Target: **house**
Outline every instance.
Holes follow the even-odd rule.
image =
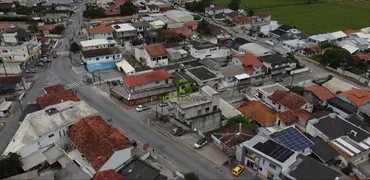
[[[274,54],[274,52],[273,51],[262,46],[258,44],[254,43],[247,43],[240,46],[238,51],[242,54],[243,53],[251,53],[258,57]]]
[[[292,111],[296,111],[300,109],[307,110],[308,112],[312,112],[313,110],[313,105],[307,99],[300,95],[293,92],[290,92],[282,90],[276,90],[274,93],[266,98],[264,102],[271,106],[274,110],[278,112],[282,112],[290,110]]]
[[[332,109],[334,113],[335,113],[344,118],[347,118],[348,116],[356,113],[358,108],[356,106],[349,103],[338,97],[334,97],[334,98],[328,100],[328,105],[327,107]]]
[[[370,118],[370,104],[366,104],[368,105],[365,105],[359,108],[357,113],[364,121],[368,121]]]
[[[325,88],[321,86],[316,85],[312,85],[304,88],[303,96],[308,99],[311,103],[315,104],[319,104],[323,106],[325,106],[329,103],[327,101],[335,97],[330,91]]]
[[[183,25],[193,30],[196,30],[198,25],[198,22],[193,20],[194,21],[192,21],[187,22]]]
[[[46,87],[43,88],[44,92],[44,94],[52,94],[64,92],[66,90],[63,86],[62,84],[57,84],[55,85],[54,85]]]
[[[112,169],[109,170],[101,171],[95,174],[94,179],[92,180],[123,180],[123,176],[118,173]]]
[[[154,4],[151,4],[147,5],[147,7],[148,11],[149,9],[149,13],[156,13],[160,12],[160,9],[158,5]]]
[[[101,39],[91,39],[93,40],[80,41],[81,48],[83,51],[96,49],[109,48],[118,46],[118,44],[115,40]]]
[[[19,62],[19,63],[27,61],[31,58],[31,61],[35,60],[38,54],[39,55],[40,53],[41,43],[38,42],[36,37],[29,32],[29,31],[16,27],[8,30],[2,33],[1,43],[0,50],[0,57],[4,60],[2,61],[11,62]]]
[[[271,15],[266,13],[263,13],[255,15],[258,17],[260,21],[268,23],[271,21]]]
[[[104,23],[92,28],[88,28],[87,31],[87,36],[88,40],[97,39],[109,39],[113,40],[113,34],[114,30],[111,26],[111,25]]]
[[[263,63],[271,74],[272,76],[280,74],[285,74],[287,71],[292,69],[296,67],[296,63],[282,56],[273,54],[275,55],[270,55],[259,57],[260,61],[264,62]]]
[[[71,101],[67,101],[54,105],[50,106],[46,109],[41,110],[28,114],[25,118],[21,123],[19,128],[15,134],[12,141],[8,145],[3,154],[7,154],[10,152],[17,153],[23,158],[28,156],[39,150],[45,150],[49,148],[53,143],[66,136],[67,131],[80,119],[85,117],[94,115],[98,113],[97,111],[84,101],[75,102]]]
[[[314,144],[311,148],[312,150],[312,154],[318,158],[319,158],[320,161],[325,164],[329,164],[333,163],[335,159],[336,159],[341,155],[326,142],[319,137],[315,137],[311,139]]]
[[[136,28],[137,34],[138,35],[146,36],[149,31],[151,30],[151,26],[150,26],[149,22],[145,21],[137,21],[139,22],[134,22],[133,21],[132,26]]]
[[[17,90],[26,90],[25,83],[25,82],[22,77],[22,76],[5,76],[0,77],[0,92],[2,93],[6,93],[13,92]]]
[[[366,166],[369,162],[370,144],[370,133],[364,130],[342,118],[333,113],[321,118],[316,121],[311,121],[307,126],[306,132],[315,137],[319,137],[326,142],[340,154],[344,159],[343,161],[346,163],[351,163],[361,171],[359,172],[365,173],[365,176],[369,176]]]
[[[160,5],[159,6],[160,12],[163,13],[168,11],[176,9],[171,5],[173,4],[162,4]],[[181,1],[183,0],[178,0]]]
[[[310,46],[312,47],[308,47],[298,50],[298,54],[308,57],[312,57],[314,56],[321,55],[323,54],[323,50],[318,46]]]
[[[163,97],[169,95],[167,94],[176,90],[176,89],[173,83],[172,75],[164,70],[156,70],[154,71],[146,72],[139,74],[128,76],[122,76],[123,83],[116,86],[111,89],[111,94],[120,100],[129,105],[134,105],[143,103],[155,100],[163,99]]]
[[[42,34],[49,34],[51,30],[53,30],[54,29],[56,25],[52,24],[50,25],[40,25],[38,26],[38,30],[41,31]]]
[[[335,42],[336,41],[340,41],[347,37],[347,35],[342,31],[337,31],[330,34],[334,37]]]
[[[176,34],[180,35],[180,34],[188,38],[192,37],[193,35],[192,30],[189,28],[185,26],[184,27],[172,28],[171,31],[172,32]]]
[[[239,66],[243,67],[245,73],[249,75],[251,77],[247,80],[250,82],[247,82],[253,84],[257,82],[262,81],[266,78],[266,72],[267,68],[266,67],[255,55],[251,54],[244,54],[246,55],[238,56],[234,57],[232,61],[234,66]]]
[[[237,11],[232,11],[234,12],[226,13],[225,12],[226,18],[226,19],[231,21],[232,19],[240,15],[239,14]]]
[[[11,112],[10,111],[10,110],[12,106],[12,101],[6,101],[4,96],[0,96],[0,117],[5,117],[9,116]]]
[[[185,68],[185,73],[197,82],[198,85],[201,86],[208,85],[216,89],[220,88],[220,84],[219,86],[220,80],[224,77],[220,74],[217,74],[209,69],[203,66],[196,66],[198,67],[193,67],[186,69]]]
[[[304,155],[308,155],[311,154],[311,147],[314,146],[314,143],[293,126],[290,126],[275,132],[271,134],[269,134],[269,137],[276,142],[296,152],[299,152]]]
[[[46,108],[49,106],[53,105],[58,104],[65,101],[72,101],[77,102],[80,100],[72,90],[63,90],[65,91],[54,93],[49,93],[39,97],[36,99],[41,108]]]
[[[192,129],[196,129],[202,132],[207,132],[212,130],[217,129],[221,126],[221,112],[218,107],[220,98],[219,93],[210,86],[206,85],[206,86],[201,87],[199,92],[191,93],[190,95],[183,97],[179,97],[175,103],[176,117],[181,121],[188,124]]]
[[[234,87],[238,85],[238,81],[235,76],[243,74],[245,74],[244,69],[240,66],[225,66],[227,67],[222,67],[218,69],[219,71],[223,76],[223,77],[221,80],[221,81],[220,85],[225,88],[230,88]]]
[[[181,48],[168,48],[166,49],[168,53],[168,59],[171,61],[176,61],[185,59],[189,57],[189,53],[185,50]]]
[[[370,99],[370,92],[366,90],[362,89],[353,89],[351,90],[350,90],[337,94],[337,98],[338,97],[347,102],[357,107],[359,107],[368,104]]]
[[[121,175],[124,179],[136,179],[155,180],[167,180],[167,177],[163,175],[160,173],[161,171],[139,157],[135,156],[134,156],[125,164],[117,169],[117,173]]]
[[[352,54],[353,54],[358,51],[364,51],[368,49],[370,44],[366,39],[353,36],[351,36],[339,42],[338,43],[337,45],[345,49],[351,53]]]
[[[268,103],[269,99],[268,97],[274,93],[274,92],[278,90],[283,91],[289,91],[289,89],[283,86],[278,83],[274,83],[276,84],[268,85],[264,86],[257,89],[256,88],[257,95],[255,95],[256,98],[261,100],[265,102],[267,101]]]
[[[54,23],[59,23],[63,22],[66,17],[62,15],[56,14],[47,14],[45,15],[41,18],[45,21],[43,22]]]
[[[16,25],[14,24],[0,24],[0,32],[3,32],[12,28],[16,27]]]
[[[197,82],[192,78],[184,72],[182,71],[175,71],[170,74],[173,76],[173,82],[176,87],[176,83],[181,82],[179,81],[183,81],[185,80],[188,85],[193,86],[197,86]]]
[[[212,16],[218,14],[223,14],[224,12],[224,7],[220,6],[216,6],[212,4],[211,3],[210,7],[206,7],[205,10],[205,14],[209,16]]]
[[[167,51],[162,44],[155,43],[157,44],[153,44],[144,46],[144,48],[135,48],[135,59],[139,62],[151,68],[168,65],[168,53]]]
[[[308,45],[307,44],[306,42],[299,39],[292,39],[294,40],[290,40],[284,41],[282,42],[283,46],[282,44],[283,48],[284,48],[290,52],[295,52],[299,49],[300,49],[304,47]]]
[[[224,48],[214,44],[208,43],[201,43],[194,41],[192,41],[190,45],[190,55],[194,57],[195,58],[203,59],[206,58],[211,58],[226,57],[231,55],[230,49],[228,48]]]
[[[116,63],[117,69],[122,72],[125,73],[123,74],[127,76],[134,75],[135,75],[135,69],[125,60],[121,61],[120,61]]]
[[[166,17],[176,22],[177,23],[184,23],[189,22],[194,20],[194,16],[189,13],[185,11],[179,10],[171,10],[169,11],[168,11],[164,13]]]
[[[137,31],[135,27],[131,26],[133,25],[129,23],[125,23],[121,24],[115,24],[110,26],[114,29],[113,36],[115,39],[120,41],[121,42],[129,41],[135,39],[137,35]]]
[[[249,121],[254,122],[260,126],[264,127],[273,126],[275,123],[277,119],[277,115],[273,110],[269,108],[263,103],[259,101],[249,101],[245,103],[245,105],[237,109],[246,117],[249,118]]]
[[[348,91],[355,88],[359,89],[359,87],[357,87],[347,82],[340,79],[334,77],[321,85],[330,91],[334,94],[338,94],[342,92]]]
[[[325,33],[327,34],[323,34],[313,35],[308,37],[308,42],[311,43],[318,44],[329,43],[335,40],[335,37],[330,33]]]
[[[72,143],[75,148],[75,154],[77,163],[81,164],[88,174],[93,175],[99,171],[103,171],[117,168],[129,160],[132,156],[132,147],[131,143],[127,137],[121,132],[116,128],[111,127],[101,116],[92,116],[83,118],[70,128],[67,132],[68,136],[72,142]]]
[[[276,123],[279,127],[284,128],[288,126],[294,125],[294,124],[298,122],[298,117],[295,116],[295,112],[291,110],[287,110],[287,111],[280,112],[278,115],[277,121]]]
[[[358,53],[354,54],[354,56],[363,61],[366,62],[370,60],[370,55],[365,53]]]
[[[122,52],[118,48],[114,47],[113,48],[109,48],[95,49],[83,51],[82,52],[81,60],[85,63],[86,66],[88,71],[91,72],[98,70],[102,70],[116,68],[116,63],[120,61],[124,60],[124,58]]]
[[[241,29],[243,30],[247,30],[251,29],[252,25],[252,22],[256,20],[257,18],[253,16],[237,16],[239,17],[235,17],[231,19],[231,21],[234,25],[235,23],[235,28]]]
[[[294,37],[300,34],[301,32],[297,29],[294,27],[293,27],[286,25],[282,25],[280,26],[275,30],[270,32],[270,36],[272,36],[274,38],[281,38],[285,36],[291,37],[292,36]]]
[[[301,155],[298,155],[295,163],[294,163],[288,168],[284,171],[282,173],[283,178],[289,180],[306,179],[318,179],[335,180],[339,179],[342,175],[339,171],[335,170],[330,167],[320,163],[309,157]]]
[[[307,123],[312,120],[315,120],[316,117],[314,116],[315,115],[306,110],[300,109],[296,111],[295,110],[294,114],[298,119],[295,125],[300,131],[305,132],[306,126],[307,128]],[[315,111],[318,112],[320,111]]]
[[[289,149],[268,138],[258,134],[251,139],[239,145],[236,154],[236,159],[239,161],[249,169],[256,171],[260,175],[266,178],[273,179],[279,179],[281,173],[287,169],[295,162],[297,157],[299,153]]]
[[[16,7],[14,3],[12,2],[0,2],[0,15],[14,15],[18,14],[16,12]]]
[[[211,136],[215,145],[223,151],[229,156],[234,157],[236,152],[238,143],[247,141],[253,138],[257,133],[252,130],[249,129],[245,126],[241,124],[236,124],[234,125],[226,126],[214,131]]]

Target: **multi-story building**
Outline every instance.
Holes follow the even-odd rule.
[[[263,80],[269,76],[267,75],[266,74],[267,69],[266,67],[255,55],[251,54],[244,54],[246,55],[234,57],[232,61],[234,66],[239,66],[243,67],[244,71],[249,75],[249,80],[247,81],[244,82],[246,83],[252,83],[252,84]]]
[[[104,48],[102,49],[97,49],[82,51],[82,54],[81,59],[85,64],[89,72],[94,72],[92,71],[100,70],[116,68],[116,63],[120,61],[124,60],[124,58],[122,52],[117,48]]]
[[[211,58],[226,57],[231,55],[230,49],[225,47],[226,48],[223,48],[217,45],[209,43],[202,43],[202,44],[198,42],[192,42],[192,44],[190,46],[190,54],[195,58],[203,59],[206,58]]]
[[[113,34],[115,39],[119,41],[119,42],[123,42],[131,40],[136,38],[137,35],[137,31],[135,27],[134,27],[129,23],[125,23],[121,24],[117,24],[113,25],[110,26],[114,29],[114,33]]]
[[[119,44],[114,40],[102,39],[91,39],[93,40],[80,41],[80,43],[82,50],[100,49],[103,48],[115,47]]]
[[[147,66],[151,68],[157,67],[164,66],[168,65],[168,53],[167,51],[162,44],[153,44],[149,45],[143,47],[145,48],[135,48],[135,59],[142,64]]]
[[[113,34],[114,30],[113,29],[109,24],[104,24],[104,23],[100,25],[92,28],[88,28],[87,31],[87,36],[88,40],[97,39],[113,39]]]
[[[15,27],[4,32],[2,35],[0,50],[0,56],[4,61],[11,62],[24,62],[30,59],[34,60],[36,56],[40,53],[41,43],[38,42],[36,37],[34,36],[29,32],[25,30]]]

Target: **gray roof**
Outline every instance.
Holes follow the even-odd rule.
[[[366,104],[366,105],[360,107],[359,110],[361,112],[367,115],[368,116],[370,116],[370,104]]]
[[[124,179],[137,179],[154,180],[160,176],[160,170],[159,170],[147,163],[143,161],[139,158],[137,157],[135,157],[130,160],[129,161],[124,167],[116,172],[122,175]]]
[[[245,73],[243,68],[240,66],[227,66],[225,67],[219,68],[219,70],[223,75],[225,77],[231,77],[236,75],[243,74]]]
[[[193,46],[193,48],[199,50],[212,48],[217,47],[219,46],[217,44],[207,43],[200,43],[196,41],[192,41],[190,42]]]
[[[357,107],[337,97],[335,97],[333,98],[328,100],[328,104],[329,104],[334,107],[339,109],[344,112],[348,114],[353,114],[357,111]]]
[[[178,82],[176,81],[180,79],[185,79],[187,82],[192,83],[196,83],[196,81],[184,72],[180,71],[176,72],[171,73],[171,75],[172,75],[174,79],[174,83]]]
[[[289,63],[290,61],[290,60],[280,55],[278,55],[272,54],[274,55],[270,55],[259,57],[259,58],[262,62],[266,62],[267,63],[272,64],[272,66],[282,64]]]
[[[200,67],[190,68],[192,69],[187,69],[187,71],[197,78],[202,81],[205,81],[210,79],[217,78],[217,75],[212,72],[205,67],[203,66],[198,66]]]
[[[137,22],[133,22],[132,25],[133,27],[138,28],[149,27],[150,26],[149,22],[145,21],[139,21]]]
[[[214,69],[221,67],[221,62],[227,61],[226,60],[226,58],[206,58],[202,60],[201,59],[201,63],[205,65],[207,68]]]
[[[80,168],[73,162],[69,162],[66,166],[66,167],[59,171],[54,174],[54,178],[57,180],[64,179],[90,179],[90,176],[88,175]]]
[[[345,119],[352,123],[361,128],[365,130],[367,130],[369,125],[368,123],[356,114],[354,114],[349,116]]]
[[[311,139],[314,144],[311,148],[314,154],[324,161],[326,163],[338,156],[340,155],[339,153],[330,146],[329,145],[329,144],[324,141],[319,137],[314,137],[316,138]]]

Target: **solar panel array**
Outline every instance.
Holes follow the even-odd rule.
[[[280,143],[285,146],[295,151],[300,151],[310,147],[314,145],[313,142],[312,142],[295,128],[293,127],[289,127],[289,128],[276,132],[270,135],[276,142]]]
[[[260,142],[255,145],[254,148],[275,159],[278,161],[283,163],[284,162],[294,154],[294,151],[291,150],[271,140],[267,140],[266,142],[262,143]]]

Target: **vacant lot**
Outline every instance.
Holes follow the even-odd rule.
[[[262,12],[270,13],[273,19],[278,21],[279,24],[285,24],[295,26],[302,31],[308,34],[315,34],[320,33],[331,32],[339,30],[354,29],[362,28],[370,26],[370,9],[368,9],[357,7],[341,5],[333,4],[327,3],[329,4],[320,4],[304,5],[259,9],[256,9],[257,13]]]

